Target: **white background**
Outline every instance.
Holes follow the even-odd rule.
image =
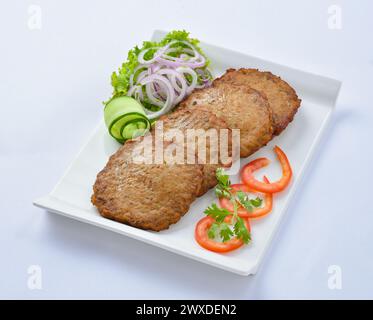
[[[8,1],[1,1],[0,38],[0,176],[1,199],[0,204],[0,298],[113,298],[236,299],[373,298],[373,169],[373,82],[372,1],[220,1],[216,0],[128,1]],[[132,46],[150,38],[154,29],[188,29],[193,36],[207,42],[344,81],[332,123],[259,271],[255,276],[243,277],[225,272],[104,230],[49,213],[32,206],[32,200],[49,192],[102,116],[102,101],[109,97],[111,90],[109,80],[111,72],[119,66]],[[29,265],[41,265],[43,290],[30,290],[27,285]],[[328,6],[338,4],[342,10],[342,30],[328,29]],[[328,289],[328,268],[332,264],[342,268],[342,290]],[[28,29],[29,5],[39,5],[42,11],[42,30]]]

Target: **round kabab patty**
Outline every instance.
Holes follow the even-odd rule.
[[[157,231],[166,229],[172,224],[176,223],[189,210],[189,206],[200,192],[203,178],[202,166],[197,164],[169,164],[165,162],[158,164],[134,163],[133,155],[136,148],[140,148],[145,137],[141,137],[127,141],[115,154],[111,156],[106,166],[98,175],[93,187],[94,193],[91,199],[102,216],[114,220],[139,228]],[[154,155],[155,149],[153,143],[152,154]]]
[[[180,104],[180,108],[186,108],[192,110],[199,109],[208,110],[225,121],[230,129],[240,129],[240,157],[247,157],[269,142],[273,136],[272,117],[271,110],[269,107],[267,99],[256,90],[242,86],[222,83],[215,83],[214,81],[212,86],[204,89],[196,90],[185,100]]]

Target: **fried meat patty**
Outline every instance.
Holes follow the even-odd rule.
[[[242,68],[237,70],[233,69],[228,69],[226,73],[221,77],[215,80],[214,83],[234,84],[247,86],[259,91],[267,97],[269,105],[272,110],[272,114],[274,126],[274,134],[279,135],[293,119],[300,105],[301,101],[298,97],[294,89],[286,82],[279,77],[274,75],[270,72],[262,72],[256,69],[246,69]]]
[[[252,154],[260,148],[266,145],[271,139],[273,135],[272,117],[272,113],[267,100],[260,92],[246,86],[239,85],[235,85],[221,81],[220,83],[214,81],[211,87],[196,90],[186,99],[180,103],[180,109],[186,108],[192,110],[201,109],[210,111],[218,117],[223,119],[231,129],[240,129],[240,157],[246,157]]]
[[[216,175],[216,169],[219,167],[226,167],[231,165],[231,131],[224,120],[216,116],[211,111],[196,108],[192,110],[186,109],[181,109],[163,116],[158,120],[163,122],[163,130],[165,135],[173,129],[178,129],[183,134],[184,138],[185,147],[194,147],[196,157],[203,166],[203,180],[202,187],[198,195],[201,196],[217,184]],[[202,159],[198,157],[198,151],[201,151]],[[225,135],[226,139],[220,136]]]
[[[157,164],[141,164],[133,162],[133,155],[135,150],[145,138],[141,137],[127,141],[115,154],[111,156],[106,166],[98,175],[93,187],[94,193],[91,200],[103,217],[118,221],[138,228],[157,231],[167,229],[170,225],[175,223],[189,210],[189,206],[200,192],[203,178],[202,166],[198,164],[169,164],[165,163]],[[155,148],[153,143],[152,150],[153,156]]]

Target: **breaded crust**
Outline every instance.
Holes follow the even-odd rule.
[[[267,99],[259,92],[246,86],[232,84],[223,82],[219,83],[214,81],[211,87],[194,91],[189,97],[180,104],[180,108],[187,108],[192,110],[199,109],[208,110],[212,112],[218,117],[223,119],[231,129],[240,129],[240,157],[246,157],[252,154],[260,148],[266,145],[271,139],[273,135],[272,116]]]
[[[221,83],[242,85],[247,86],[259,91],[267,97],[272,112],[274,127],[274,134],[279,135],[293,119],[302,101],[298,97],[294,89],[286,82],[279,77],[274,75],[270,72],[263,72],[256,69],[245,69],[243,68],[238,70],[232,69],[228,69],[224,75],[213,82],[216,83]]]
[[[171,130],[178,129],[183,133],[185,146],[187,149],[187,143],[189,143],[189,148],[194,147],[196,157],[203,166],[203,181],[201,190],[198,196],[202,195],[217,184],[216,175],[216,169],[220,167],[226,167],[231,165],[231,131],[225,121],[209,111],[196,108],[192,110],[186,109],[180,109],[161,117],[158,121],[163,121],[163,129],[165,134]],[[198,151],[205,154],[205,158],[198,158]],[[227,137],[226,141],[220,139],[222,133]],[[202,129],[200,137],[198,137],[200,128]],[[224,153],[220,147],[225,147]],[[195,129],[194,134],[191,129]],[[194,138],[196,135],[198,138]]]
[[[166,229],[172,224],[176,223],[187,211],[199,192],[202,185],[203,174],[201,165],[177,164],[137,164],[132,161],[132,155],[135,148],[143,141],[144,137],[140,137],[136,139],[127,141],[115,154],[111,156],[106,166],[98,175],[93,187],[94,193],[91,199],[92,203],[96,206],[102,216],[114,220],[139,228],[157,231]],[[154,145],[152,151],[154,155]]]

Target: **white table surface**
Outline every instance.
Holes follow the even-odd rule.
[[[206,299],[373,298],[373,168],[373,43],[371,39],[373,24],[370,14],[373,8],[372,1],[218,1],[214,0],[110,1],[13,1],[2,1],[0,25],[0,99],[1,103],[0,154],[1,221],[0,226],[0,298],[40,299],[45,298]],[[154,29],[170,30],[184,28],[202,40],[301,69],[339,79],[343,84],[334,119],[258,273],[250,278],[234,275],[119,235],[47,212],[32,206],[32,200],[49,192],[102,116],[102,101],[110,95],[110,75],[121,63],[132,46],[150,37]],[[29,265],[39,265],[42,271],[42,290],[32,290],[27,286]],[[342,10],[342,29],[328,29],[328,6],[336,3]],[[331,290],[328,286],[328,268],[336,264],[342,269],[342,290]],[[42,29],[28,29],[29,5],[38,5],[42,13]]]

